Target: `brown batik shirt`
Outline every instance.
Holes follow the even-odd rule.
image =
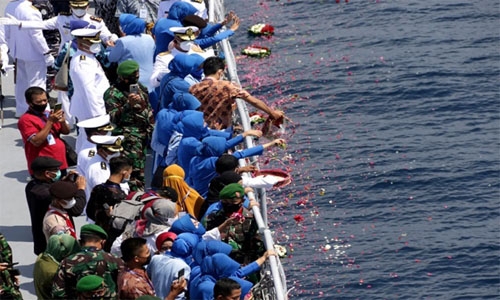
[[[141,269],[134,269],[132,270],[127,268],[119,274],[118,279],[118,283],[119,299],[135,299],[139,297],[144,295],[148,295],[155,296],[155,292],[152,283],[147,274],[145,270]]]
[[[250,95],[248,92],[228,81],[215,79],[207,76],[203,81],[192,86],[189,91],[201,102],[200,111],[204,112],[204,119],[207,123],[209,127],[216,129],[223,129],[232,125],[232,106],[236,98],[246,98]]]

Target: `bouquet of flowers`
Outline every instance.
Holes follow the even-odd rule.
[[[274,34],[274,27],[268,24],[259,23],[252,26],[248,29],[248,32],[253,35],[258,36],[270,36]]]
[[[271,54],[271,50],[269,48],[260,46],[253,45],[245,48],[241,51],[242,54],[253,57],[257,57],[260,58],[269,56]]]

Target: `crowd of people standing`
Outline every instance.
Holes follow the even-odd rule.
[[[189,0],[94,1],[96,15],[89,14],[89,0],[64,1],[60,0],[44,1],[11,0],[5,10],[5,17],[0,18],[0,53],[1,69],[15,68],[16,76],[15,87],[16,115],[27,161],[26,168],[32,179],[25,188],[31,220],[34,253],[38,256],[35,263],[34,282],[38,299],[154,299],[250,299],[252,285],[258,281],[260,268],[274,251],[266,250],[250,208],[260,204],[247,196],[256,187],[270,188],[277,182],[276,178],[243,180],[241,173],[255,171],[253,166],[241,167],[238,160],[262,154],[265,149],[283,144],[285,140],[277,139],[249,149],[237,150],[246,137],[262,137],[261,130],[241,131],[234,121],[235,99],[239,97],[274,120],[284,119],[284,113],[271,107],[232,82],[225,80],[225,62],[211,46],[233,35],[240,25],[240,19],[232,12],[217,24],[208,23],[205,1]],[[0,294],[21,300],[9,246],[0,236]],[[70,160],[70,145],[61,137],[77,129],[76,162]],[[146,172],[146,155],[152,149],[154,158],[153,174]],[[88,224],[76,229],[73,217],[86,215]],[[47,75],[53,69],[58,74],[47,85]],[[54,14],[44,16],[37,7],[41,5]],[[51,89],[57,90],[57,99],[51,101]]]

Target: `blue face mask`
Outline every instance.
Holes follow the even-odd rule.
[[[59,169],[55,174],[57,175],[53,178],[50,179],[54,182],[57,181],[59,181],[61,177],[61,172]]]

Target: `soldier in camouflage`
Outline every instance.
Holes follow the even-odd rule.
[[[252,206],[259,204],[254,200],[248,201],[245,197],[244,188],[238,183],[232,183],[225,186],[221,191],[219,195],[220,201],[213,204],[209,207],[201,222],[207,231],[219,226],[221,236],[221,240],[232,246],[233,250],[230,255],[230,257],[242,264],[247,264],[255,260],[265,252],[264,244],[259,233],[257,224],[250,210]],[[228,219],[231,219],[229,226],[222,226]],[[247,202],[247,209],[242,205]]]
[[[19,271],[12,268],[12,263],[13,261],[11,248],[7,242],[3,234],[0,232],[0,299],[23,299],[21,294],[19,290],[18,280],[16,276],[19,275]]]
[[[100,226],[93,224],[83,225],[80,231],[80,243],[82,247],[81,251],[62,260],[53,282],[52,293],[53,298],[58,299],[77,299],[77,293],[76,287],[79,280],[83,277],[89,275],[100,275],[104,280],[106,290],[103,296],[104,299],[117,299],[117,280],[118,274],[124,270],[124,262],[119,258],[109,253],[105,252],[102,248],[107,238],[107,234]]]
[[[111,122],[117,125],[112,135],[124,135],[125,137],[123,144],[123,155],[132,161],[133,171],[129,183],[131,191],[143,190],[145,185],[145,170],[147,146],[152,134],[154,121],[152,109],[148,99],[148,95],[146,87],[138,83],[139,73],[139,66],[136,61],[128,60],[121,63],[117,69],[119,80],[104,93],[104,99],[107,113],[111,116]]]
[[[112,33],[119,34],[119,25],[118,18],[115,16],[117,4],[117,1],[101,0],[94,0],[95,10],[95,15],[103,19],[104,22],[108,28]]]

